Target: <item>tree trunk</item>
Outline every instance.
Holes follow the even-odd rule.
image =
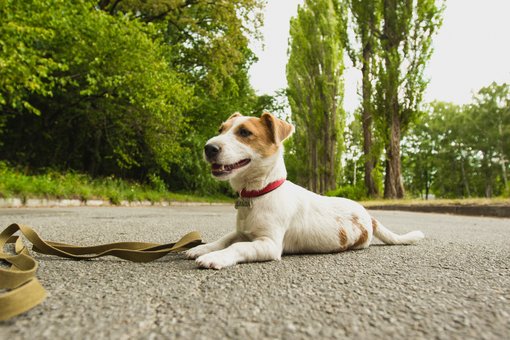
[[[469,184],[467,180],[466,175],[464,164],[464,157],[461,156],[461,172],[463,185],[467,195],[467,197],[469,197],[471,196],[470,191]],[[462,152],[460,149],[459,151],[461,154],[462,156]]]
[[[329,115],[326,109],[323,115],[323,125],[322,123],[323,131],[323,158],[321,182],[320,194],[322,194],[328,190],[328,186],[327,184],[331,175],[330,172],[331,155],[329,146],[330,142],[330,138]],[[323,104],[327,109],[326,102],[323,94],[321,98],[323,100]]]
[[[429,191],[430,187],[429,180],[429,172],[427,168],[425,171],[425,200],[428,200],[429,196]]]
[[[503,140],[503,125],[501,121],[500,121],[498,125],[499,139],[499,154],[501,165],[502,173],[502,177],[505,191],[507,191],[509,187],[508,186],[508,180],[506,166],[507,162],[508,162],[505,157],[503,145],[505,145],[505,144]]]
[[[379,195],[378,189],[373,176],[376,162],[377,161],[373,154],[372,120],[371,104],[372,86],[370,79],[370,67],[372,55],[372,47],[370,41],[362,42],[364,45],[363,49],[362,84],[362,118],[363,140],[364,166],[364,180],[365,186],[368,196],[373,198]],[[362,40],[368,40],[366,32],[362,32]]]
[[[392,199],[404,197],[404,190],[401,178],[400,144],[401,134],[400,108],[398,100],[399,74],[400,73],[401,57],[398,50],[400,40],[400,35],[398,29],[397,10],[397,0],[385,0],[384,7],[384,25],[383,30],[386,37],[384,59],[387,75],[385,86],[385,105],[386,115],[389,119],[388,126],[389,130],[388,143],[386,150],[387,161],[386,162],[384,197]]]
[[[485,176],[485,197],[490,199],[493,195],[492,180],[492,173],[491,160],[492,156],[488,151],[487,153],[483,153],[483,169]]]
[[[330,176],[327,183],[327,191],[334,190],[336,187],[337,175],[336,177],[337,171],[336,163],[337,155],[337,149],[338,145],[337,141],[338,133],[336,130],[337,124],[336,109],[336,102],[333,105],[331,116],[331,122],[328,128],[330,129],[330,135],[329,148],[328,152],[330,156],[329,170]],[[336,94],[336,88],[335,91]]]
[[[400,199],[404,197],[404,189],[402,181],[401,171],[400,148],[400,123],[397,113],[393,113],[392,116],[390,138],[387,148],[387,152],[386,169],[385,180],[384,197],[391,199]]]
[[[502,173],[502,177],[505,190],[508,190],[508,180],[506,166],[507,161],[503,158],[501,161]],[[503,155],[502,157],[504,157]]]
[[[357,163],[358,162],[354,161],[353,178],[353,186],[356,186],[357,182]]]
[[[318,164],[317,157],[317,140],[314,135],[309,137],[311,137],[311,141],[310,142],[312,146],[312,152],[310,156],[311,156],[312,160],[312,168],[310,173],[312,174],[312,185],[311,190],[316,193],[319,186],[318,185],[318,180],[319,178],[317,168]]]

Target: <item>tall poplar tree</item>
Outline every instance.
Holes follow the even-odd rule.
[[[353,25],[355,40],[359,48],[353,48],[354,41],[350,42],[349,50],[351,59],[356,66],[361,67],[362,78],[361,122],[363,133],[363,146],[364,180],[366,190],[369,197],[377,197],[380,193],[374,177],[377,163],[381,151],[374,147],[374,137],[373,116],[375,108],[375,100],[374,83],[376,79],[376,57],[380,46],[377,33],[381,20],[382,0],[349,0],[349,7]]]
[[[345,124],[345,116],[342,106],[344,90],[342,76],[344,68],[343,53],[345,46],[346,25],[344,3],[337,0],[305,0],[304,4],[298,8],[298,15],[290,21],[289,60],[287,66],[288,96],[292,111],[292,119],[296,124],[296,132],[294,136],[294,144],[297,151],[295,156],[300,167],[298,171],[298,180],[312,191],[323,193],[336,187],[340,164],[340,157],[342,146],[342,131]]]
[[[436,0],[383,0],[382,7],[382,29],[378,32],[381,48],[378,66],[378,84],[377,88],[378,108],[375,112],[380,127],[385,138],[386,154],[386,166],[384,186],[384,198],[403,198],[404,190],[401,168],[401,158],[400,145],[401,139],[418,115],[419,108],[427,83],[423,73],[424,69],[432,54],[432,38],[441,25],[443,8],[437,5]]]

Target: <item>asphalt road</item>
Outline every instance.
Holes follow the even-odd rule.
[[[219,271],[196,269],[194,262],[186,259],[180,254],[172,254],[152,263],[137,264],[111,258],[80,262],[35,254],[40,263],[39,279],[50,294],[45,302],[28,313],[6,322],[0,322],[0,339],[136,339],[181,338],[189,339],[226,338],[249,339],[272,338],[295,339],[323,338],[390,339],[510,339],[510,219],[482,218],[406,212],[373,211],[373,215],[393,231],[404,232],[420,228],[428,237],[415,246],[372,246],[366,250],[324,255],[286,256],[279,262],[243,264]],[[175,241],[189,230],[199,230],[206,241],[213,240],[233,228],[236,211],[230,207],[128,208],[0,209],[0,225],[2,229],[14,222],[32,225],[45,239],[85,245],[126,240],[160,242]]]

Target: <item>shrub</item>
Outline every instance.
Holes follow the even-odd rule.
[[[365,190],[363,186],[361,185],[356,186],[352,185],[345,185],[326,193],[327,196],[340,197],[351,199],[357,201],[363,200],[367,198]]]

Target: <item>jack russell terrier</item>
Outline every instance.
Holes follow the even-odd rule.
[[[287,173],[284,162],[282,142],[294,132],[294,126],[265,112],[260,118],[250,117],[235,113],[219,128],[219,135],[212,138],[206,143],[204,151],[206,160],[212,165],[212,175],[219,180],[229,180],[232,187],[240,196],[236,204],[237,214],[237,229],[214,242],[192,248],[185,253],[188,258],[195,259],[199,267],[218,269],[245,262],[280,260],[282,254],[303,253],[327,253],[340,252],[349,249],[363,249],[369,246],[373,235],[387,244],[412,244],[424,238],[422,231],[413,231],[401,236],[393,233],[372,217],[359,203],[343,198],[320,196],[286,180]]]

